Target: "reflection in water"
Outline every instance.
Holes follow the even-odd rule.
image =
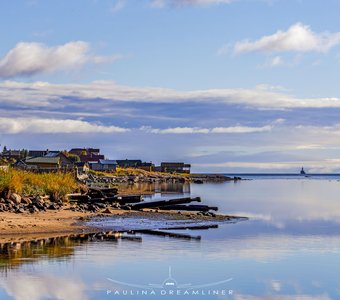
[[[219,224],[218,228],[198,228],[194,231],[188,231],[185,226],[169,230],[165,227],[159,230],[133,231],[113,235],[111,240],[103,236],[84,236],[80,239],[69,237],[48,243],[41,242],[31,245],[20,245],[10,244],[1,248],[0,299],[36,300],[51,299],[158,299],[153,297],[107,295],[106,291],[113,288],[107,277],[122,282],[130,282],[142,285],[158,282],[168,276],[169,265],[172,269],[172,277],[178,282],[196,285],[204,283],[217,282],[229,277],[234,279],[223,284],[218,289],[234,290],[232,295],[219,295],[162,297],[162,299],[235,299],[239,300],[276,299],[292,300],[297,299],[340,299],[340,280],[338,274],[338,264],[340,258],[340,208],[338,196],[340,192],[340,181],[286,180],[274,180],[257,180],[234,183],[191,185],[191,196],[201,196],[204,204],[218,206],[222,213],[239,214],[250,217],[249,221],[232,224]]]
[[[136,183],[132,184],[124,183],[119,185],[119,189],[125,193],[128,194],[140,193],[146,196],[154,195],[155,194],[159,194],[160,196],[164,196],[173,194],[184,195],[190,195],[190,187],[191,187],[190,183],[169,182],[165,182],[159,183]]]

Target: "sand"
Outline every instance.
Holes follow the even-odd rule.
[[[214,218],[210,217],[200,216],[191,212],[185,212],[179,215],[177,212],[165,211],[154,212],[150,210],[138,211],[127,211],[110,209],[111,213],[106,215],[103,211],[96,213],[84,212],[75,212],[68,209],[62,209],[64,210],[39,212],[32,214],[26,213],[19,214],[7,212],[0,212],[0,243],[31,241],[29,240],[57,237],[72,234],[76,234],[94,232],[100,231],[100,228],[88,226],[85,221],[97,216],[121,216],[134,218],[139,217],[150,219],[156,219],[163,220],[170,219],[195,220],[199,221],[204,220],[215,220],[215,221],[228,219],[234,217],[218,215]]]
[[[4,212],[0,212],[0,243],[11,241],[23,241],[41,238],[60,236],[69,234],[80,233],[91,230],[93,229],[82,224],[81,220],[95,216],[98,214],[75,212],[68,210],[62,210],[60,211],[54,211],[40,212],[32,214],[27,213],[19,214]],[[122,211],[111,210],[115,214],[120,214]]]

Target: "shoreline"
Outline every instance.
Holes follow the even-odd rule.
[[[191,225],[197,223],[209,221],[210,222],[220,223],[227,221],[239,220],[243,217],[223,215],[216,215],[215,217],[205,216],[201,216],[191,212],[183,212],[180,214],[174,211],[162,211],[156,212],[151,210],[139,211],[126,211],[110,209],[111,213],[104,213],[104,211],[95,213],[87,212],[77,212],[65,209],[64,210],[54,211],[40,212],[33,214],[18,214],[7,212],[0,213],[0,244],[12,242],[14,243],[31,241],[36,239],[51,238],[70,235],[86,233],[93,233],[100,232],[104,230],[108,230],[103,221],[103,226],[97,226],[91,225],[91,221],[96,219],[107,220],[120,218],[136,220],[141,219],[163,221],[165,222],[170,220],[187,222]],[[130,227],[125,229],[121,227],[116,231],[134,230],[131,223]],[[112,227],[109,230],[115,231]],[[156,230],[161,228],[153,228]],[[136,230],[138,229],[137,223]]]

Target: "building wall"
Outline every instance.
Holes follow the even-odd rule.
[[[113,165],[109,164],[111,165],[106,164],[94,163],[95,164],[91,164],[91,166],[90,166],[92,170],[99,171],[116,171],[116,165]]]
[[[58,169],[59,167],[59,165],[58,164],[42,163],[33,163],[31,164],[27,162],[27,165],[32,166],[36,166],[38,168],[42,169],[46,168],[47,169]]]

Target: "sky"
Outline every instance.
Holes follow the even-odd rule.
[[[162,161],[184,161],[192,164],[192,172],[223,172],[227,173],[262,172],[298,172],[303,165],[308,172],[340,172],[340,17],[340,0],[71,0],[14,0],[0,2],[0,145],[12,149],[69,149],[73,147],[99,147],[109,159],[140,159],[158,164]]]

